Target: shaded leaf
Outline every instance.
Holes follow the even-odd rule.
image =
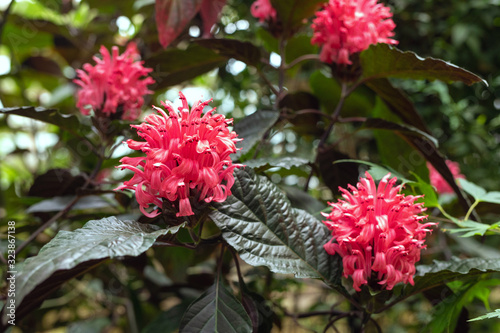
[[[204,31],[203,36],[206,37],[210,36],[211,29],[214,24],[218,21],[220,13],[226,2],[226,0],[203,0],[201,6],[200,14],[203,22],[203,29]]]
[[[497,309],[493,312],[491,312],[486,314],[469,320],[470,321],[475,321],[487,319],[499,318],[500,320],[500,309]]]
[[[301,209],[306,211],[318,218],[321,219],[323,218],[320,213],[327,208],[325,204],[310,195],[306,192],[296,187],[290,186],[280,186],[285,192],[288,199],[291,203],[293,207]]]
[[[251,320],[253,329],[253,333],[270,333],[272,329],[273,323],[273,319],[275,316],[273,309],[268,305],[266,300],[260,295],[256,293],[247,290],[244,287],[242,291],[242,303],[246,311],[249,315]]]
[[[160,44],[165,48],[185,29],[187,25],[194,17],[201,7],[202,0],[156,0],[155,7],[156,17],[156,23],[158,30]]]
[[[395,88],[390,81],[384,78],[374,79],[366,81],[365,84],[379,96],[388,105],[389,109],[402,119],[407,124],[411,125],[424,132],[428,132],[427,126],[413,104],[402,90]]]
[[[439,59],[429,58],[422,58],[410,51],[402,51],[394,47],[383,43],[371,45],[367,50],[361,52],[360,57],[364,80],[392,77],[397,78],[423,80],[440,80],[449,83],[459,81],[469,85],[479,82],[482,82],[487,85],[486,81],[474,74],[457,66]]]
[[[304,24],[304,20],[312,16],[326,0],[271,0],[271,4],[276,10],[278,16],[282,23],[286,35],[291,36],[299,28]]]
[[[115,195],[112,193],[108,193],[101,196],[93,195],[85,196],[79,199],[77,203],[71,208],[72,210],[97,209],[107,208],[112,206],[116,207],[120,205],[115,201]],[[53,212],[64,210],[70,202],[71,203],[77,196],[57,196],[50,199],[44,200],[33,205],[29,207],[26,211],[28,213]]]
[[[279,100],[279,106],[280,110],[287,109],[286,111],[297,111],[287,113],[288,121],[294,125],[293,130],[300,134],[307,135],[314,135],[320,137],[324,131],[323,116],[319,114],[320,104],[318,98],[309,92],[298,91],[300,92],[289,93]],[[319,112],[299,112],[305,110],[316,110]]]
[[[320,147],[318,150],[318,156],[319,172],[326,186],[335,194],[339,194],[339,187],[346,188],[348,184],[353,184],[357,183],[359,176],[358,166],[352,162],[347,162],[339,164],[334,163],[339,160],[349,161],[349,156],[338,151],[333,147]]]
[[[38,72],[53,75],[58,77],[62,76],[62,72],[58,64],[52,59],[41,56],[32,56],[23,61],[22,66],[25,67],[30,68]]]
[[[12,114],[21,116],[41,121],[47,123],[55,125],[65,130],[74,134],[77,134],[77,131],[82,125],[76,116],[72,115],[64,114],[59,113],[56,109],[46,109],[42,107],[22,106],[23,107],[18,107],[0,108],[0,112],[4,114]]]
[[[75,194],[77,189],[83,186],[85,182],[85,178],[81,175],[73,176],[69,170],[65,169],[51,169],[43,174],[36,177],[33,184],[30,188],[28,194],[29,196],[48,197],[61,196]]]
[[[203,332],[210,333],[214,332],[227,333],[248,333],[252,332],[252,325],[251,320],[242,305],[223,284],[218,278],[213,285],[191,304],[182,318],[180,332]]]
[[[434,263],[430,265],[417,265],[417,273],[414,278],[415,284],[414,286],[406,285],[402,293],[402,298],[405,298],[423,291],[431,289],[437,286],[445,284],[452,281],[471,278],[472,276],[486,273],[499,272],[500,270],[500,258],[485,259],[479,258],[461,259],[453,256],[449,261],[440,261],[434,260]]]
[[[107,326],[111,324],[111,320],[106,317],[101,317],[99,318],[91,319],[80,321],[74,322],[69,325],[67,332],[70,333],[88,333],[103,332]]]
[[[190,302],[185,301],[168,310],[163,312],[151,321],[140,333],[155,333],[159,332],[166,333],[171,333],[175,332],[179,329],[181,322],[182,316],[189,306]]]
[[[255,266],[267,266],[274,272],[288,274],[292,273],[301,278],[319,278],[341,290],[340,279],[342,269],[340,257],[328,255],[322,246],[331,238],[330,232],[321,222],[305,211],[292,208],[289,202],[279,188],[264,177],[256,176],[251,168],[235,170],[235,183],[231,190],[233,194],[225,202],[214,204],[215,210],[210,213],[211,218],[221,230],[224,238],[239,254],[241,258],[249,264]]]
[[[127,256],[138,256],[150,248],[159,236],[169,233],[176,233],[184,224],[166,229],[160,229],[153,225],[147,225],[132,221],[122,221],[113,216],[99,220],[92,220],[88,222],[81,228],[71,232],[61,231],[47,244],[42,248],[37,256],[26,259],[21,268],[17,271],[15,300],[16,308],[16,319],[20,319],[35,308],[52,292],[65,282],[92,268],[106,259]],[[4,325],[7,317],[2,315]]]
[[[196,77],[224,64],[227,60],[227,58],[199,45],[191,44],[186,50],[176,49],[171,49],[158,53],[152,57],[145,60],[145,66],[155,69],[151,74],[157,83],[154,88],[159,89],[175,85]]]
[[[214,51],[218,54],[222,55],[228,58],[233,58],[241,61],[249,65],[255,66],[259,66],[261,63],[261,52],[259,48],[249,42],[232,39],[222,39],[214,38],[212,39],[200,39],[196,40],[196,43],[203,47],[210,49]]]
[[[238,158],[252,149],[256,143],[260,142],[267,131],[275,124],[279,117],[279,112],[273,111],[260,110],[238,121],[234,126],[234,131],[238,133],[238,137],[244,139],[237,145],[242,148],[235,154]]]

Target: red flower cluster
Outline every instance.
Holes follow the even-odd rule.
[[[430,181],[432,186],[434,186],[439,194],[450,193],[454,193],[454,191],[444,178],[441,175],[428,161],[427,166],[429,170],[429,175]],[[446,163],[452,174],[455,179],[465,179],[464,175],[460,173],[460,168],[458,163],[446,159]]]
[[[355,290],[360,291],[360,286],[367,283],[371,280],[376,281],[386,289],[391,291],[395,284],[401,282],[413,284],[413,276],[415,272],[415,264],[420,258],[420,250],[425,247],[424,243],[426,234],[434,223],[419,223],[428,216],[418,215],[424,211],[423,204],[414,202],[423,196],[415,196],[400,194],[401,185],[395,186],[396,178],[389,179],[390,174],[386,175],[381,181],[377,188],[371,175],[367,171],[366,178],[361,178],[356,188],[349,185],[350,192],[340,187],[344,200],[340,200],[336,203],[329,203],[332,208],[331,214],[323,214],[327,219],[324,223],[332,231],[333,239],[323,247],[331,255],[337,253],[343,258],[343,273],[345,277],[351,276],[353,280],[353,286]]]
[[[235,143],[239,141],[235,132],[228,129],[233,119],[227,119],[222,115],[214,114],[215,108],[202,115],[203,109],[212,101],[198,102],[194,104],[190,112],[186,99],[183,94],[179,93],[183,106],[176,112],[172,103],[168,101],[161,104],[167,109],[168,115],[163,109],[152,106],[160,115],[149,115],[145,117],[145,122],[139,125],[131,125],[137,129],[138,134],[145,142],[127,140],[127,144],[131,149],[140,150],[145,153],[146,157],[124,157],[119,161],[123,163],[117,168],[133,170],[135,175],[115,190],[129,189],[134,191],[141,210],[146,216],[153,217],[160,213],[156,210],[150,213],[144,211],[152,204],[162,208],[164,198],[173,204],[178,202],[178,216],[194,215],[189,198],[193,189],[197,189],[199,200],[221,202],[226,199],[234,182],[233,172],[234,168],[243,166],[238,164],[233,164],[229,156],[237,150]]]
[[[143,96],[147,94],[152,94],[153,92],[148,90],[147,86],[156,82],[150,77],[140,78],[149,74],[153,69],[143,67],[143,62],[137,61],[140,57],[135,43],[129,43],[125,52],[120,56],[118,47],[114,46],[111,55],[105,47],[101,45],[100,52],[103,58],[94,57],[95,67],[87,63],[83,65],[83,70],[77,69],[78,78],[73,81],[81,87],[77,94],[77,106],[82,114],[89,115],[90,109],[109,117],[111,114],[116,113],[119,106],[123,107],[123,114],[122,119],[134,121],[140,116],[140,109],[144,102]]]
[[[389,38],[394,35],[393,31],[395,27],[390,9],[376,2],[378,0],[331,0],[325,6],[322,11],[318,11],[312,25],[314,32],[311,42],[322,47],[320,58],[323,62],[330,63],[334,62],[338,64],[351,64],[350,55],[365,50],[372,44],[380,43],[397,44],[397,41]]]
[[[277,19],[276,18],[277,14],[276,10],[272,7],[270,0],[256,0],[251,6],[251,14],[256,18],[258,18],[260,22],[268,21]]]

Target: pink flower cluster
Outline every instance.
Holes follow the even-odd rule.
[[[256,0],[251,6],[251,13],[254,17],[259,19],[260,22],[275,20],[277,15],[277,14],[276,10],[272,7],[270,0]]]
[[[134,177],[115,190],[122,190],[127,189],[134,190],[136,198],[142,212],[150,218],[159,215],[158,209],[150,213],[145,210],[152,204],[161,208],[165,199],[178,210],[177,216],[188,216],[193,214],[189,196],[196,194],[191,191],[196,189],[199,200],[221,202],[226,199],[234,182],[233,170],[243,165],[233,164],[229,156],[237,150],[235,143],[239,141],[235,132],[228,129],[233,119],[227,119],[222,115],[214,114],[215,108],[202,115],[203,109],[212,101],[198,102],[194,104],[190,112],[186,99],[183,94],[179,93],[182,103],[179,112],[175,111],[172,103],[168,101],[161,103],[167,109],[168,115],[163,109],[153,106],[159,115],[152,114],[145,117],[146,122],[131,126],[137,129],[138,134],[144,141],[127,140],[128,146],[134,150],[140,150],[147,155],[143,157],[125,157],[120,160],[121,164],[118,168],[131,170],[135,172]]]
[[[88,63],[83,65],[83,70],[77,69],[78,78],[73,81],[81,87],[77,94],[77,106],[82,114],[89,115],[91,108],[99,116],[106,116],[108,117],[117,112],[118,107],[123,107],[123,113],[122,119],[134,121],[140,116],[140,109],[144,102],[144,95],[154,93],[148,89],[147,86],[156,82],[151,77],[147,76],[153,69],[143,67],[143,62],[137,61],[140,57],[135,43],[129,43],[124,53],[119,55],[118,47],[114,46],[111,55],[105,47],[101,45],[100,52],[103,58],[94,57],[95,67]]]
[[[420,250],[425,247],[424,243],[426,234],[434,223],[419,223],[428,216],[418,215],[424,211],[423,204],[414,202],[423,196],[416,196],[400,194],[401,185],[395,186],[396,178],[389,179],[390,174],[386,175],[380,182],[377,188],[373,179],[367,171],[366,178],[361,178],[356,188],[349,185],[350,192],[340,187],[344,200],[340,199],[337,203],[329,203],[332,208],[331,214],[323,214],[327,219],[324,223],[332,231],[333,239],[323,247],[331,255],[337,253],[343,258],[343,276],[352,276],[354,289],[360,291],[361,285],[376,281],[387,290],[391,290],[395,284],[401,282],[413,284],[413,276],[415,272],[415,264],[420,258]]]
[[[439,194],[450,193],[454,193],[454,191],[444,178],[441,175],[428,161],[427,166],[429,170],[429,175],[430,181],[432,186],[434,186]],[[464,175],[460,173],[460,168],[458,163],[446,159],[446,163],[452,174],[455,179],[465,179]]]
[[[395,27],[390,9],[381,4],[377,3],[377,0],[331,0],[325,6],[323,10],[318,11],[312,25],[314,32],[311,42],[322,47],[320,55],[321,61],[328,63],[334,62],[338,64],[351,64],[350,55],[365,50],[372,44],[380,43],[397,44],[397,41],[389,38],[394,35],[393,31]]]

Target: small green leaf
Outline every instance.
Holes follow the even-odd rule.
[[[492,225],[480,223],[473,221],[468,220],[466,221],[458,221],[454,222],[461,228],[453,229],[446,230],[451,233],[465,233],[459,236],[463,237],[471,237],[475,235],[483,236],[486,232],[492,228],[497,228],[497,225]]]
[[[449,83],[459,81],[469,85],[479,82],[483,82],[487,86],[487,82],[476,75],[468,71],[457,66],[439,59],[429,58],[422,58],[410,51],[402,51],[396,48],[382,43],[371,45],[371,46],[360,54],[361,65],[363,69],[363,76],[365,80],[390,77],[407,79],[424,80],[440,80]]]
[[[250,318],[242,305],[223,284],[218,278],[214,284],[189,306],[181,321],[180,333],[200,332],[201,333],[212,333],[216,332],[221,333],[248,333],[252,332],[252,324]]]
[[[434,189],[429,183],[424,181],[421,177],[414,173],[412,173],[416,178],[418,182],[417,181],[417,185],[420,191],[424,196],[425,207],[438,207],[439,205],[438,198]]]
[[[21,268],[18,267],[16,282],[16,317],[20,319],[39,305],[49,293],[55,290],[64,282],[88,270],[107,259],[126,256],[138,256],[151,247],[159,236],[176,233],[184,224],[166,229],[160,229],[153,225],[142,224],[134,221],[122,221],[113,216],[99,220],[92,220],[88,222],[81,228],[71,232],[61,231],[47,244],[41,249],[38,255],[25,260]]]
[[[472,196],[476,201],[493,203],[500,204],[500,192],[496,191],[488,192],[481,187],[465,179],[458,179],[459,182],[463,190]]]
[[[293,209],[285,196],[277,186],[265,178],[258,176],[249,168],[235,170],[235,183],[231,190],[233,194],[225,202],[214,204],[215,210],[211,212],[210,216],[220,229],[225,240],[239,253],[241,258],[251,265],[256,266],[267,265],[273,272],[288,274],[292,273],[301,278],[319,278],[341,290],[340,279],[342,267],[340,257],[328,255],[322,246],[331,239],[330,232],[321,222],[305,211]]]
[[[236,156],[238,158],[245,154],[253,148],[255,144],[261,141],[264,135],[275,123],[279,117],[279,112],[273,111],[260,110],[238,121],[234,126],[234,131],[238,133],[238,137],[244,139],[237,145],[242,149],[237,151]]]
[[[470,321],[477,321],[487,319],[491,319],[496,318],[500,319],[500,309],[497,309],[494,311],[486,314],[469,320]]]

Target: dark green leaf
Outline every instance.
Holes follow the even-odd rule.
[[[394,87],[389,80],[383,78],[365,81],[365,84],[377,94],[388,105],[389,109],[402,119],[405,123],[414,127],[424,132],[428,132],[427,126],[413,104],[405,94],[403,91]]]
[[[449,261],[434,261],[434,263],[430,265],[421,265],[417,266],[417,273],[414,279],[415,283],[414,286],[408,285],[403,289],[402,297],[404,298],[452,281],[464,279],[467,279],[475,275],[500,271],[500,258],[488,259],[476,258],[464,259],[460,259],[456,257],[452,257]]]
[[[335,79],[328,77],[320,71],[316,71],[311,74],[309,81],[312,91],[321,103],[322,107],[327,113],[332,114],[334,111],[340,99],[341,89],[340,84]],[[367,116],[372,110],[374,105],[371,97],[358,88],[345,99],[341,114],[343,116]]]
[[[304,24],[304,20],[312,16],[326,0],[271,0],[271,4],[276,10],[281,21],[286,34],[290,37],[299,28]]]
[[[196,43],[205,48],[210,49],[214,51],[218,54],[222,55],[228,58],[233,58],[241,61],[249,65],[255,66],[259,66],[261,63],[261,53],[260,49],[251,43],[237,40],[233,39],[217,39],[202,39],[196,40]]]
[[[192,43],[186,50],[176,49],[169,49],[159,53],[150,58],[145,60],[145,66],[155,69],[152,75],[157,84],[154,88],[159,89],[175,85],[196,77],[224,64],[228,58],[211,50]]]
[[[280,186],[285,192],[288,199],[291,203],[293,207],[298,208],[304,210],[308,212],[317,218],[323,218],[320,213],[321,212],[326,209],[326,205],[306,192],[296,187],[292,186]]]
[[[339,257],[328,255],[322,246],[331,239],[330,232],[322,223],[305,211],[293,209],[283,193],[271,182],[265,178],[258,176],[249,168],[235,170],[235,183],[231,190],[233,194],[225,202],[214,205],[215,210],[209,215],[221,230],[224,238],[240,255],[248,264],[256,266],[267,265],[273,272],[288,274],[292,273],[299,277],[319,278],[340,289],[341,262]]]
[[[493,312],[491,312],[481,316],[474,318],[468,321],[475,321],[487,319],[491,319],[496,318],[500,319],[500,309],[497,309]]]
[[[77,117],[73,115],[63,114],[54,109],[46,109],[42,107],[23,106],[23,107],[0,108],[0,112],[4,114],[12,114],[22,116],[55,125],[65,130],[74,134],[77,134],[77,130],[80,128],[81,124]]]
[[[191,304],[182,318],[180,332],[191,333],[189,332],[212,333],[217,332],[224,333],[248,333],[252,332],[252,324],[250,319],[243,306],[222,283],[218,278],[213,285]]]
[[[390,77],[407,79],[426,80],[440,80],[449,83],[459,81],[469,85],[479,82],[482,82],[487,85],[486,81],[474,74],[457,66],[439,59],[429,58],[422,58],[410,51],[402,51],[396,48],[383,43],[379,43],[371,46],[360,54],[361,65],[363,69],[363,76],[365,80]]]
[[[438,207],[439,205],[438,198],[434,189],[428,182],[426,182],[420,177],[417,174],[413,173],[418,182],[417,181],[417,186],[419,189],[420,194],[423,194],[424,196],[425,207]]]
[[[159,332],[164,333],[171,333],[175,332],[179,329],[181,322],[182,317],[184,313],[187,309],[190,303],[184,301],[184,302],[173,307],[167,311],[163,312],[157,317],[150,322],[140,333],[155,333]]]
[[[270,333],[272,329],[273,325],[273,319],[275,316],[273,309],[268,305],[266,300],[260,295],[256,293],[250,291],[243,287],[241,291],[242,295],[242,303],[246,311],[249,315],[251,319],[254,333]]]
[[[318,147],[318,156],[317,158],[319,166],[319,172],[326,186],[335,194],[339,194],[339,187],[346,188],[348,184],[353,184],[357,183],[359,176],[358,166],[352,162],[347,162],[340,164],[335,163],[336,161],[341,160],[348,161],[349,156],[338,151],[335,146]]]
[[[254,145],[261,141],[265,133],[275,124],[279,117],[279,112],[273,111],[260,110],[238,121],[234,126],[234,131],[238,133],[238,137],[244,139],[237,145],[242,148],[236,153],[236,157],[240,157],[252,149]]]
[[[53,291],[66,281],[88,270],[107,259],[126,256],[138,256],[150,248],[159,236],[169,233],[176,233],[183,225],[164,229],[160,229],[153,225],[142,224],[132,221],[120,221],[115,216],[98,220],[92,220],[86,223],[83,228],[71,232],[61,231],[47,244],[42,248],[37,256],[28,258],[17,272],[16,287],[16,317],[20,319],[35,308]]]

